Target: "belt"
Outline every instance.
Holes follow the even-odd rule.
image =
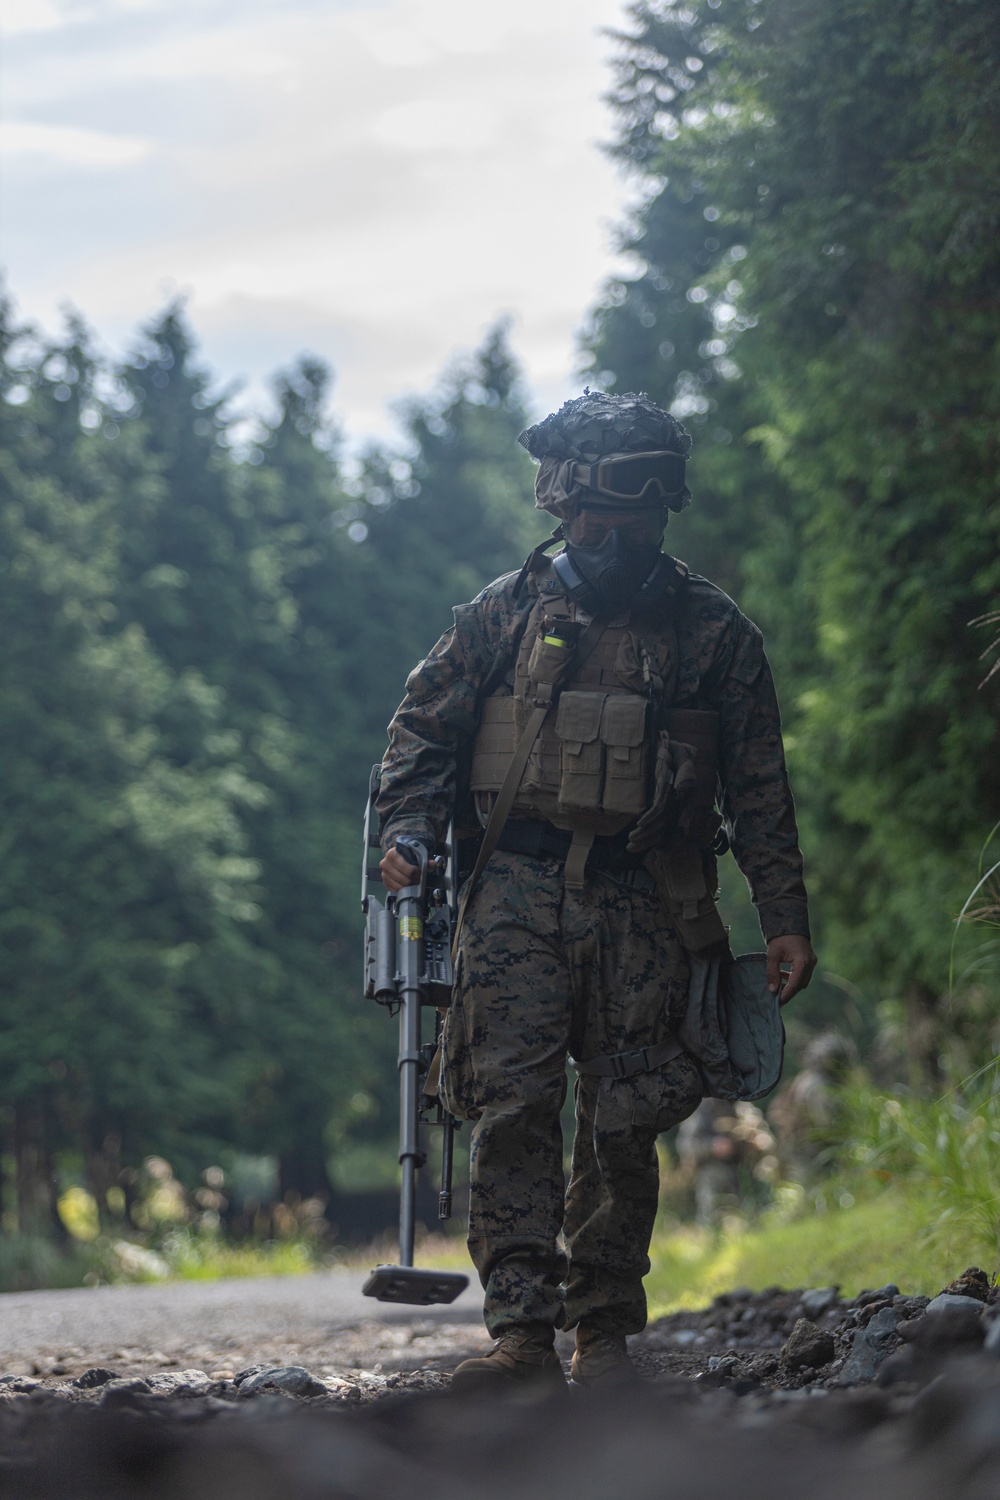
[[[602,1055],[586,1061],[571,1060],[572,1065],[578,1073],[618,1079],[629,1078],[639,1073],[653,1071],[669,1061],[681,1055],[685,1050],[678,1039],[674,1038],[660,1044],[630,1052],[611,1055]]]
[[[572,831],[558,828],[544,819],[518,819],[509,819],[496,844],[497,850],[537,858],[547,858],[565,862],[573,837]],[[609,836],[596,835],[587,860],[587,869],[592,873],[605,873],[640,890],[653,891],[656,883],[643,864],[641,856],[628,853],[626,847],[627,833]]]

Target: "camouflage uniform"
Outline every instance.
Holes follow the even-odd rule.
[[[615,1332],[637,1332],[646,1322],[642,1283],[658,1194],[655,1135],[692,1113],[702,1095],[697,1070],[686,1057],[623,1081],[582,1076],[576,1086],[577,1125],[570,1185],[564,1194],[559,1112],[564,1099],[566,1054],[583,1058],[632,1050],[668,1038],[684,1005],[687,979],[686,955],[654,893],[589,870],[583,891],[567,889],[558,860],[494,853],[465,915],[454,1004],[446,1019],[443,1091],[452,1110],[473,1120],[470,1249],[486,1290],[486,1320],[493,1335],[527,1322],[571,1326],[580,1321]],[[737,860],[750,884],[765,938],[809,931],[792,801],[785,772],[776,699],[759,632],[726,595],[702,578],[690,576],[681,593],[675,615],[676,636],[645,623],[642,639],[679,655],[673,706],[719,712],[722,803]],[[455,624],[409,676],[406,697],[392,721],[378,805],[386,850],[402,833],[435,845],[443,840],[453,807],[465,812],[468,759],[484,698],[506,683],[511,691],[519,638],[540,590],[553,588],[554,574],[544,562],[517,595],[515,573],[490,584],[476,600],[455,610]],[[557,1241],[565,1219],[566,1256]]]

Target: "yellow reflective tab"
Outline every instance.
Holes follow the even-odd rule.
[[[568,648],[568,643],[565,639],[550,635],[546,635],[542,638],[544,643],[565,649]]]
[[[420,941],[423,936],[424,924],[421,918],[406,918],[399,921],[399,931],[401,939],[409,941]]]

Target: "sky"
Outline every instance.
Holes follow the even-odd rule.
[[[335,368],[333,407],[352,444],[392,434],[392,401],[431,389],[450,357],[475,347],[499,316],[512,318],[512,342],[538,413],[579,392],[577,335],[605,280],[616,271],[615,232],[631,189],[599,147],[613,132],[607,104],[612,46],[602,29],[625,24],[623,0],[206,0],[0,0],[0,262],[20,314],[54,330],[67,303],[77,307],[110,351],[126,350],[140,325],[177,294],[185,296],[204,360],[221,381],[242,377],[248,402],[264,405],[267,376],[308,350]]]

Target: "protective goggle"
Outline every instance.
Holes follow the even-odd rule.
[[[685,457],[674,452],[662,450],[654,451],[605,455],[593,463],[577,461],[568,464],[573,486],[595,491],[614,501],[643,505],[652,505],[677,499],[685,488]]]

